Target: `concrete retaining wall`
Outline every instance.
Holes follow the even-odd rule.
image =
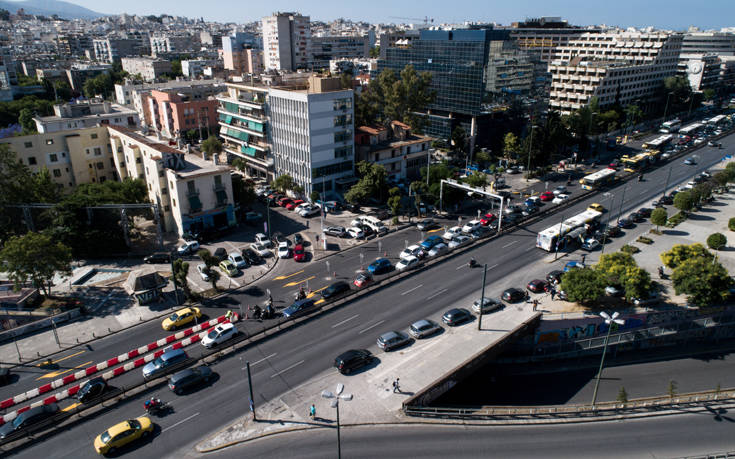
[[[59,324],[71,320],[80,316],[81,314],[80,308],[75,308],[63,313],[52,316],[9,330],[0,333],[0,343],[2,343],[10,341],[17,337],[39,330],[48,328],[52,326],[52,322],[58,325]]]

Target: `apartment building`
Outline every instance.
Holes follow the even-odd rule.
[[[559,48],[558,57],[548,65],[552,78],[549,106],[563,114],[567,114],[586,105],[592,97],[596,97],[602,107],[617,103],[624,105],[635,103],[644,105],[651,103],[664,79],[676,75],[683,34],[655,31],[649,32],[630,29],[626,31],[617,30],[600,33],[586,33]]]
[[[327,69],[330,65],[330,60],[361,58],[365,58],[369,57],[369,40],[367,36],[313,36],[311,40],[310,56],[312,69]]]
[[[263,48],[264,56],[264,66],[266,70],[272,69],[293,71],[308,68],[309,63],[311,38],[310,17],[294,12],[283,13],[279,12],[262,19]]]
[[[198,42],[198,41],[195,37],[188,35],[155,34],[154,34],[150,36],[150,42],[151,56],[156,57],[161,54],[180,53],[194,49]]]
[[[112,69],[112,64],[88,64],[74,63],[72,67],[66,70],[66,76],[72,89],[76,91],[82,92],[84,83],[89,79],[97,76],[103,73],[109,73]]]
[[[97,126],[95,127],[4,138],[0,143],[8,145],[11,150],[15,152],[20,162],[29,167],[33,173],[38,173],[44,168],[48,169],[54,182],[64,191],[69,191],[79,184],[101,182],[108,180],[118,180],[117,170],[113,159],[107,126]]]
[[[181,60],[182,73],[185,77],[194,78],[198,78],[204,76],[212,76],[212,70],[217,68],[222,69],[222,61],[214,59],[197,59],[195,60]]]
[[[683,37],[681,52],[682,55],[691,55],[714,54],[724,56],[735,56],[735,34],[728,32],[705,32],[693,30],[686,33]]]
[[[258,49],[258,40],[253,34],[242,32],[236,32],[231,35],[222,37],[222,55],[225,69],[233,71],[240,74],[244,74],[248,73],[259,74],[263,71],[263,56],[262,51]]]
[[[39,133],[51,133],[61,131],[65,131],[102,125],[114,125],[135,128],[139,126],[140,120],[137,112],[123,106],[105,101],[101,102],[88,101],[88,102],[71,103],[54,105],[54,116],[37,116],[33,118]]]
[[[158,58],[136,57],[134,58],[122,58],[121,60],[123,69],[132,75],[139,75],[146,81],[154,81],[159,78],[162,74],[172,72],[171,62],[167,60]]]
[[[143,96],[144,118],[143,125],[159,133],[164,137],[177,140],[181,139],[188,130],[198,130],[202,138],[205,131],[210,132],[210,128],[217,126],[218,122],[217,115],[218,103],[214,96],[225,89],[224,85],[212,85],[210,86],[196,86],[173,89],[155,89]]]
[[[137,55],[141,53],[140,44],[140,40],[133,38],[104,38],[92,40],[92,46],[96,60],[101,62],[108,63],[119,62],[124,57]]]
[[[557,49],[568,44],[570,40],[575,39],[586,33],[596,33],[603,30],[598,28],[584,28],[572,26],[560,17],[541,17],[528,19],[522,22],[514,22],[506,29],[510,31],[510,36],[517,44],[519,48],[535,55],[539,60],[548,64],[555,58]]]
[[[430,158],[430,146],[433,138],[412,133],[411,127],[398,121],[392,121],[389,127],[379,126],[361,126],[356,129],[355,142],[355,162],[366,161],[384,165],[389,181],[412,181],[421,177],[420,172],[421,167],[426,167]]]
[[[117,126],[110,126],[109,130],[114,162],[121,180],[127,177],[143,179],[146,183],[150,201],[158,204],[161,214],[161,221],[166,231],[176,232],[180,236],[187,232],[197,232],[227,228],[236,224],[234,211],[232,185],[229,166],[217,165],[216,161],[207,161],[193,154],[187,154],[151,137]]]

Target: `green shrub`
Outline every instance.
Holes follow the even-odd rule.
[[[682,222],[686,220],[686,215],[682,212],[678,212],[668,219],[666,226],[670,228],[672,228],[676,226]]]
[[[649,238],[644,236],[640,236],[639,238],[638,236],[637,242],[648,244],[652,244],[654,242],[653,240]]]
[[[620,250],[622,252],[627,253],[632,255],[633,254],[640,252],[641,251],[637,247],[626,244],[627,245],[622,246]]]
[[[707,239],[707,243],[708,247],[714,250],[720,250],[727,245],[727,238],[723,234],[719,233],[712,233]]]
[[[729,230],[734,231],[735,231],[735,217],[731,218],[730,218],[728,222],[728,226]]]

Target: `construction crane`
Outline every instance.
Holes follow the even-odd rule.
[[[394,16],[390,16],[390,18],[397,19],[405,20],[418,21],[423,21],[424,25],[427,25],[434,22],[434,19],[427,16],[423,18],[400,17]]]

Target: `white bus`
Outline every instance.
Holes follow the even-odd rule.
[[[679,136],[681,137],[686,136],[690,137],[698,132],[703,126],[703,124],[699,123],[693,123],[691,124],[681,128],[679,131]]]
[[[598,220],[603,213],[590,209],[583,212],[568,219],[561,223],[548,228],[538,233],[537,237],[536,246],[537,247],[549,252],[557,250],[557,243],[561,243],[560,248],[565,243],[564,238],[571,232],[576,229],[584,229],[585,225]]]
[[[674,136],[673,134],[668,134],[657,137],[656,139],[646,142],[642,146],[642,148],[645,149],[660,150],[670,143]]]
[[[583,189],[592,190],[609,184],[613,182],[615,178],[616,172],[614,169],[606,168],[588,175],[580,179],[580,183]]]
[[[726,115],[718,115],[714,117],[708,120],[707,119],[707,124],[712,126],[716,126],[722,122],[726,119]]]
[[[662,124],[659,132],[664,133],[674,133],[678,131],[681,126],[681,121],[678,119],[674,119],[663,123]]]

